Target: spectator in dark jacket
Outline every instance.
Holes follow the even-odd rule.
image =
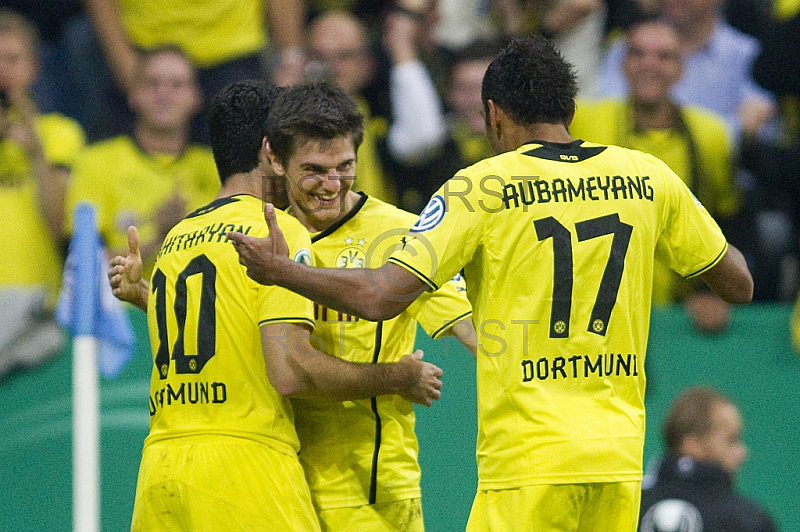
[[[734,491],[735,475],[749,453],[741,439],[742,419],[737,407],[726,397],[710,387],[695,387],[685,390],[674,402],[663,425],[663,437],[668,453],[659,465],[654,478],[644,477],[639,532],[774,532],[776,528],[768,514],[754,502]]]

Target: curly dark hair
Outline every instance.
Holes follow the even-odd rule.
[[[267,135],[272,150],[280,161],[286,164],[297,148],[309,140],[331,140],[338,137],[349,136],[352,140],[356,151],[363,140],[364,130],[363,116],[354,100],[338,87],[325,81],[299,84],[285,89],[275,100],[267,122]]]
[[[558,124],[562,122],[565,126],[575,110],[575,100],[577,93],[577,83],[574,67],[568,63],[550,41],[541,36],[516,37],[497,55],[488,68],[484,76],[482,86],[482,97],[484,108],[488,115],[488,100],[491,100],[520,125],[527,126],[538,123]]]
[[[218,92],[211,98],[207,117],[211,146],[222,184],[232,175],[252,171],[258,164],[258,157],[267,128],[267,117],[273,102],[282,89],[260,80],[247,80],[229,84]]]

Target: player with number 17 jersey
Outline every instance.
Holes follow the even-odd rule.
[[[578,141],[563,144],[534,142],[473,165],[449,181],[437,192],[408,236],[408,244],[389,258],[435,289],[463,267],[479,340],[477,377],[479,422],[477,453],[480,490],[500,490],[532,485],[640,481],[644,433],[644,365],[650,314],[654,256],[684,277],[697,276],[715,265],[725,254],[728,244],[716,223],[683,183],[663,162],[642,152]]]

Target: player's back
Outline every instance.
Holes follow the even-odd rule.
[[[391,260],[415,272],[433,272],[427,281],[434,289],[463,267],[478,336],[479,433],[478,438],[479,489],[501,489],[539,483],[634,481],[640,479],[644,424],[644,361],[649,323],[653,263],[656,256],[683,275],[696,274],[717,263],[728,247],[715,222],[693,197],[684,184],[663,162],[637,151],[576,141],[565,144],[532,142],[469,167],[443,186],[430,202],[409,234],[409,250],[396,250]]]
[[[489,364],[479,356],[484,383],[483,397],[515,396],[513,409],[508,401],[487,399],[486,406],[504,412],[505,423],[485,424],[484,453],[504,453],[501,434],[510,426],[527,426],[519,421],[529,415],[537,421],[518,434],[528,441],[534,436],[541,452],[535,460],[518,455],[514,468],[557,481],[628,480],[638,479],[644,430],[644,362],[649,324],[653,266],[657,255],[684,275],[694,274],[718,260],[727,247],[713,220],[695,201],[681,180],[657,159],[636,151],[578,142],[570,144],[528,144],[515,152],[490,160],[484,175],[500,176],[502,197],[494,199],[499,211],[486,215],[479,257],[464,268],[470,291],[472,278],[479,279],[475,314],[485,333],[503,338],[508,349]],[[714,250],[690,251],[692,244],[713,233]],[[491,351],[498,351],[497,344],[487,343]]]
[[[160,249],[152,277],[148,308],[148,323],[154,360],[150,397],[151,431],[145,443],[165,438],[201,434],[228,435],[262,441],[288,453],[297,453],[298,446],[290,404],[268,382],[261,344],[260,325],[276,322],[313,324],[311,303],[280,288],[263,286],[248,278],[235,250],[225,236],[229,230],[256,236],[268,235],[260,199],[245,194],[218,199],[189,215],[170,231]],[[279,220],[292,252],[308,248],[308,232],[295,220],[279,212]]]

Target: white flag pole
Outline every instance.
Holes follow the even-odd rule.
[[[99,409],[97,363],[97,339],[90,335],[81,335],[73,338],[73,519],[73,531],[78,532],[99,532]]]
[[[94,208],[86,204],[80,204],[75,211],[74,235],[71,243],[74,263],[72,283],[74,320],[73,359],[73,531],[78,532],[99,532],[100,501],[99,484],[99,403],[97,357],[97,340],[94,335],[94,326],[96,307],[99,303],[97,280],[99,275],[97,257],[98,248]]]

